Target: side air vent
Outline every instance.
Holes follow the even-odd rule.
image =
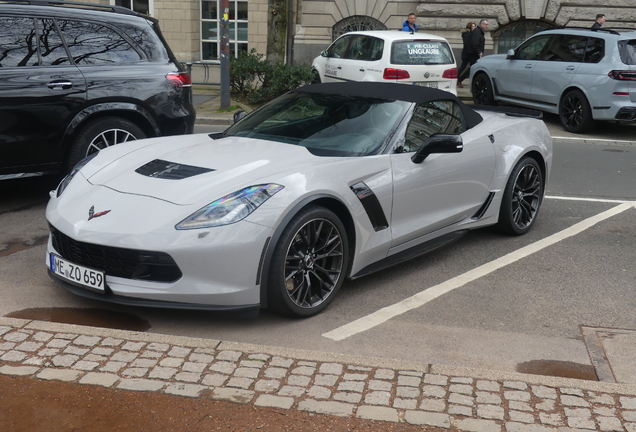
[[[175,163],[158,159],[156,159],[134,170],[139,174],[150,177],[173,180],[179,180],[213,171],[215,170],[211,169]]]
[[[480,208],[472,218],[472,219],[477,220],[481,219],[488,209],[496,193],[491,191],[485,201]]]
[[[360,182],[350,187],[350,188],[357,196],[364,208],[375,231],[379,231],[388,228],[388,222],[378,199],[370,188],[363,182]]]

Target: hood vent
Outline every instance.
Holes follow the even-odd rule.
[[[138,173],[149,177],[173,180],[179,180],[213,171],[213,169],[203,168],[156,159],[134,170]]]

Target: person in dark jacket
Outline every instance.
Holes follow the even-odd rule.
[[[463,79],[465,79],[469,72],[470,64],[468,56],[471,38],[471,32],[476,28],[476,24],[473,22],[468,22],[465,28],[460,31],[462,36],[463,46],[461,53],[461,58],[462,62],[460,67],[458,70],[458,81],[457,86],[461,88],[464,87],[462,83]]]
[[[479,25],[474,30],[470,32],[470,40],[466,56],[470,66],[474,65],[481,56],[482,58],[485,45],[485,31],[488,27],[488,19],[481,19]],[[458,77],[458,83],[459,83],[469,76],[470,71],[470,67],[464,69]],[[458,86],[461,88],[464,85]]]
[[[597,14],[596,16],[596,20],[592,26],[591,27],[592,30],[595,30],[600,29],[605,22],[606,20],[606,18],[604,14]]]
[[[416,13],[412,13],[408,15],[407,20],[404,21],[402,31],[406,31],[412,33],[417,32],[418,26],[415,22],[416,22]]]
[[[488,19],[481,19],[478,27],[471,34],[471,48],[473,57],[475,62],[482,57],[485,47],[485,32],[488,28]]]

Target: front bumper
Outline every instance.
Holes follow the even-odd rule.
[[[255,224],[243,221],[226,227],[215,227],[209,235],[199,238],[200,230],[182,231],[174,231],[172,239],[166,239],[164,235],[157,235],[150,233],[142,234],[132,237],[122,237],[112,233],[112,243],[107,240],[109,236],[102,233],[81,233],[73,237],[77,240],[86,243],[100,244],[119,248],[136,249],[135,245],[144,244],[144,250],[165,252],[173,258],[182,273],[180,278],[171,282],[165,282],[119,277],[106,273],[106,294],[100,294],[77,286],[70,290],[76,293],[80,290],[87,291],[84,296],[125,304],[141,304],[148,306],[157,302],[164,302],[166,307],[186,308],[178,304],[190,304],[187,308],[221,310],[230,309],[248,309],[260,304],[260,271],[259,266],[266,242],[271,233],[271,229]],[[74,258],[64,256],[64,252],[56,250],[50,237],[48,242],[46,261],[49,262],[49,254],[54,253],[72,262]],[[65,231],[58,223],[58,231]],[[107,270],[93,265],[96,270]]]
[[[203,310],[223,312],[238,311],[257,311],[261,308],[261,304],[228,306],[220,305],[208,305],[169,301],[154,300],[141,298],[127,297],[116,295],[110,289],[107,293],[103,294],[77,286],[59,277],[48,269],[48,275],[54,280],[72,293],[79,296],[95,300],[130,306],[136,306],[156,308],[178,309],[189,310]]]

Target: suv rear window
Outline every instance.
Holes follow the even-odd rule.
[[[631,40],[624,40],[618,41],[618,44],[620,56],[622,62],[628,65],[636,65],[636,38]]]
[[[75,63],[79,65],[106,65],[137,61],[142,58],[137,52],[125,39],[112,29],[95,23],[66,20],[62,20],[58,19],[58,25],[67,44],[68,48]]]
[[[392,44],[391,57],[391,64],[400,65],[424,65],[447,64],[453,64],[454,62],[451,50],[448,44],[444,41],[428,40],[420,40],[416,41],[397,41]]]

